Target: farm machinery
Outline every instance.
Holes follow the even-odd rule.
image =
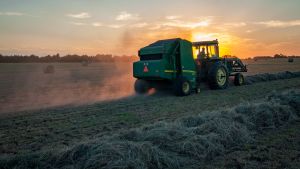
[[[221,58],[219,55],[219,45],[218,40],[208,41],[192,42],[178,38],[176,39],[160,40],[145,47],[139,50],[139,58],[141,59],[133,64],[133,76],[137,79],[134,86],[136,92],[140,94],[147,93],[152,88],[156,88],[161,85],[171,87],[172,87],[176,96],[187,96],[193,92],[200,93],[200,83],[207,82],[211,89],[227,89],[229,81],[229,76],[234,76],[234,84],[238,86],[243,85],[244,79],[242,72],[247,72],[247,69],[240,59],[236,58]]]

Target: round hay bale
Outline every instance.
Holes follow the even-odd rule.
[[[294,62],[294,59],[292,58],[288,58],[288,62],[290,63]]]
[[[43,70],[45,74],[53,74],[55,71],[55,69],[53,65],[48,65],[43,69],[45,70]]]
[[[82,64],[82,66],[87,67],[89,64],[89,62],[87,61],[83,61]]]

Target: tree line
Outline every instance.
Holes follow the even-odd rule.
[[[42,57],[35,55],[17,55],[5,56],[0,54],[0,63],[43,63],[64,62],[132,62],[138,60],[138,56],[124,56],[126,55],[120,56],[114,56],[110,54],[98,54],[94,56],[83,55],[79,55],[73,54],[75,55],[70,55],[60,56],[60,54],[53,55],[49,55]]]

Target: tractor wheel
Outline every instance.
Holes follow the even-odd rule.
[[[244,77],[241,73],[237,73],[235,76],[234,81],[235,86],[239,86],[243,85],[245,81],[244,82]]]
[[[190,95],[191,91],[191,85],[189,81],[184,77],[178,77],[174,82],[173,86],[174,88],[174,92],[176,96],[185,96]]]
[[[211,89],[226,89],[228,87],[229,77],[228,71],[225,65],[220,62],[218,62],[213,65],[208,74],[208,79],[209,85]]]
[[[139,79],[138,78],[135,82],[134,88],[135,88],[136,93],[141,94],[145,94],[149,91],[150,87],[149,83],[147,81]]]

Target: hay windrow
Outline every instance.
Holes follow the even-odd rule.
[[[276,80],[289,79],[293,78],[300,77],[300,71],[296,72],[284,71],[286,72],[281,72],[273,74],[267,73],[253,75],[247,76],[245,78],[245,83],[246,85],[250,85],[254,83],[261,82],[271,81]]]
[[[86,143],[81,143],[64,150],[51,150],[43,152],[13,156],[5,156],[0,158],[0,165],[3,168],[103,168],[132,168],[136,169],[153,168],[167,168],[171,169],[182,168],[191,168],[191,165],[199,165],[204,164],[225,153],[241,145],[254,141],[256,135],[263,131],[276,129],[291,122],[299,119],[300,101],[300,90],[294,90],[278,94],[274,93],[259,102],[241,104],[231,109],[211,112],[206,112],[195,116],[185,117],[169,123],[165,122],[161,122],[116,134],[112,136],[99,138]]]

